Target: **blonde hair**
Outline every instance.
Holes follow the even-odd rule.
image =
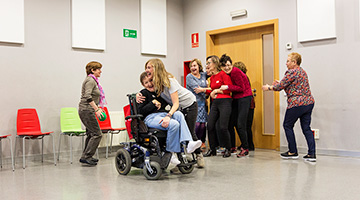
[[[153,66],[153,80],[154,86],[156,90],[157,96],[160,96],[161,93],[164,92],[165,87],[170,88],[170,82],[169,78],[174,78],[174,77],[171,73],[167,72],[163,63],[160,59],[155,58],[147,61],[145,65],[145,70],[146,68],[146,66],[149,64]]]
[[[209,55],[206,59],[207,62],[208,59],[212,59],[210,60],[214,63],[217,70],[217,71],[221,72],[219,71],[222,71],[220,64],[219,57],[215,55],[211,55],[210,57]]]
[[[239,68],[245,75],[247,71],[247,70],[246,66],[243,62],[239,61],[240,62],[235,62],[233,65],[233,66]]]
[[[189,65],[189,69],[190,69],[193,62],[196,62],[199,67],[199,72],[203,72],[203,67],[201,61],[199,59],[195,58],[196,59],[191,60]]]
[[[296,62],[296,64],[300,66],[300,65],[302,61],[301,55],[299,53],[293,52],[294,53],[290,53],[288,56],[292,59],[291,60]]]

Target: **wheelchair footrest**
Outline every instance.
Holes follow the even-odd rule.
[[[176,166],[178,167],[186,167],[191,166],[197,163],[197,161],[195,160],[191,161],[187,162],[189,163],[181,163]]]

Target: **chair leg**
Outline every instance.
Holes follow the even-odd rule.
[[[0,139],[0,166],[2,169],[2,139]]]
[[[85,135],[86,134],[82,135],[82,142],[81,140],[82,151],[84,148],[84,141]]]
[[[107,132],[107,137],[106,150],[106,160],[108,157],[108,153],[109,143],[110,137],[109,137],[111,133],[109,132]]]
[[[14,167],[16,163],[16,148],[17,140],[18,136],[16,136],[15,140],[15,144],[14,147],[15,145],[14,150]]]
[[[72,164],[73,160],[72,147],[72,134],[70,134],[70,164]]]
[[[58,156],[57,160],[59,161],[60,151],[61,139],[61,135],[62,135],[60,132],[59,137],[59,141],[58,152]]]
[[[55,144],[55,140],[52,134],[49,134],[52,138],[53,149],[54,159],[54,164],[56,167],[57,162],[56,164],[56,152],[55,148],[56,150]]]
[[[113,134],[111,134],[110,148],[110,155],[112,152],[112,146],[113,138]]]
[[[13,172],[15,170],[14,165],[14,158],[12,146],[12,141],[11,137],[9,137],[10,145],[11,150],[10,148],[11,155],[12,165]]]
[[[25,169],[25,137],[23,137],[23,148],[22,146],[23,150],[23,169]]]
[[[43,141],[44,135],[41,139],[42,143],[42,158],[41,162],[43,163],[43,153],[44,143],[44,139]]]

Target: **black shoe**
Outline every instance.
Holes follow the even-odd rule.
[[[239,158],[244,157],[249,155],[249,150],[247,149],[245,149],[241,147],[240,150],[240,151],[236,156]]]
[[[305,161],[314,162],[316,162],[316,155],[308,155],[310,154],[306,155],[303,157]]]
[[[281,158],[286,159],[298,159],[299,155],[298,157],[298,153],[294,153],[287,152],[283,153],[280,154]]]
[[[92,158],[91,157],[91,161],[96,162],[96,164],[99,160],[100,159]]]
[[[205,157],[216,156],[216,151],[214,150],[208,150],[208,152],[206,152],[203,156]]]
[[[226,158],[231,156],[231,152],[227,149],[224,151],[223,158]]]
[[[82,163],[90,165],[97,165],[97,163],[93,161],[92,161],[91,157],[90,159],[81,159],[79,160],[81,164]]]

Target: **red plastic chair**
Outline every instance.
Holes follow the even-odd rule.
[[[0,165],[2,169],[2,140],[4,139],[8,139],[10,143],[10,150],[11,154],[12,166],[13,172],[14,170],[14,160],[12,146],[11,134],[7,134],[9,135],[0,135]]]
[[[50,134],[54,132],[41,132],[41,129],[39,120],[38,115],[36,111],[36,109],[28,108],[24,108],[26,109],[19,109],[17,115],[17,137],[23,139],[23,147],[22,145],[23,153],[23,167],[25,170],[25,139],[41,139],[42,141],[42,163],[43,161],[43,150],[44,142],[43,140],[44,136],[51,136],[53,141],[53,142],[54,163],[56,167],[56,157],[55,152],[54,137]],[[16,148],[16,140],[15,142],[15,150]]]
[[[110,150],[112,147],[113,134],[117,134],[121,132],[119,131],[123,131],[127,129],[125,128],[112,128],[111,123],[110,116],[107,107],[104,107],[103,111],[104,110],[107,117],[104,121],[101,121],[97,118],[100,128],[102,132],[102,133],[107,134],[111,134],[111,141],[109,141],[110,137],[108,137],[108,141],[106,145],[106,158],[108,158],[109,150],[108,152],[109,146],[109,142],[110,144]]]
[[[133,137],[131,133],[131,121],[132,119],[130,118],[126,120],[126,117],[130,115],[131,115],[130,105],[127,105],[123,107],[124,114],[125,120],[126,129],[128,134],[129,139],[130,141]]]

